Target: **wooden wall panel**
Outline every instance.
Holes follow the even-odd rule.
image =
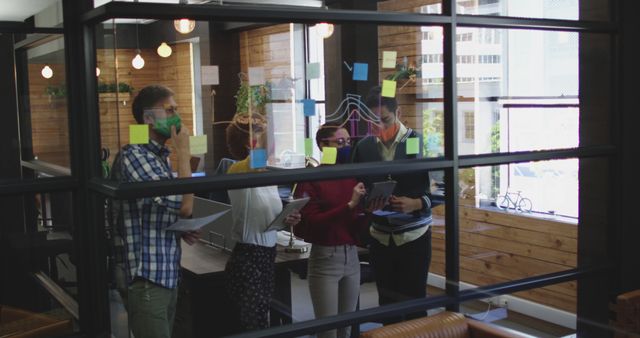
[[[577,225],[534,217],[518,213],[487,210],[468,205],[460,204],[460,252],[461,281],[480,286],[504,282],[572,269],[577,266]],[[572,281],[538,289],[521,292],[512,295],[574,313],[576,309],[577,281]],[[443,223],[444,215],[444,206],[437,206],[433,211],[435,222],[438,226],[433,226],[432,249],[432,260],[430,272],[444,276],[445,258],[445,236]]]
[[[169,58],[160,58],[155,50],[149,49],[140,50],[146,66],[136,71],[131,65],[131,61],[135,55],[135,49],[119,49],[115,52],[111,49],[102,49],[97,51],[97,60],[100,70],[99,83],[126,83],[134,88],[133,94],[125,93],[100,93],[99,98],[101,145],[110,149],[112,162],[117,151],[129,141],[129,125],[135,123],[131,109],[131,100],[141,88],[151,84],[163,84],[175,91],[175,97],[184,126],[193,134],[194,100],[192,47],[188,42],[172,45],[173,53]],[[45,79],[39,74],[44,64],[31,64],[29,70],[30,92],[34,154],[42,160],[66,167],[69,166],[68,120],[66,98],[51,98],[44,92],[47,85],[58,86],[64,85],[64,67],[60,65],[51,65],[55,75],[50,79]],[[172,154],[172,163],[175,164],[176,158]]]
[[[291,77],[291,63],[290,36],[291,28],[290,24],[282,24],[245,31],[240,33],[240,47],[241,69],[243,73],[248,74],[248,67],[264,67],[266,81],[279,81],[284,77]]]
[[[113,50],[100,50],[97,54],[98,64],[101,68],[100,82],[111,83],[127,83],[135,89],[132,95],[125,93],[108,93],[99,95],[102,146],[110,148],[112,155],[110,161],[113,160],[116,152],[129,142],[129,125],[136,123],[131,110],[131,102],[139,90],[150,84],[162,84],[173,90],[183,124],[193,134],[194,97],[192,55],[192,49],[189,43],[172,44],[173,52],[169,58],[160,58],[154,49],[141,49],[141,54],[145,61],[145,66],[141,69],[134,69],[131,65],[131,61],[135,55],[135,49],[118,49],[114,55]],[[172,151],[171,162],[175,169],[176,159],[173,150],[171,140],[167,144]]]

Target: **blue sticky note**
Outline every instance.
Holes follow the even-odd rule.
[[[253,149],[250,153],[250,165],[251,169],[254,169],[265,168],[267,163],[267,153],[265,149]]]
[[[354,63],[353,70],[353,80],[360,81],[367,81],[368,77],[368,64],[364,63]]]
[[[315,110],[316,101],[312,99],[304,99],[302,100],[304,111],[304,116],[308,117],[310,116],[314,116],[315,114],[316,108]]]

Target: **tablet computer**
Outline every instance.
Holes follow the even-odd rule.
[[[303,198],[297,199],[290,201],[286,204],[281,212],[269,225],[266,229],[267,231],[274,230],[284,230],[289,228],[284,222],[287,216],[295,210],[299,211],[307,204],[310,199],[308,196]]]
[[[372,185],[370,192],[367,194],[366,203],[365,205],[367,205],[372,201],[377,198],[382,198],[386,203],[392,194],[396,186],[397,182],[392,180],[376,182]]]

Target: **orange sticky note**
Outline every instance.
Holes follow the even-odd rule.
[[[322,149],[322,153],[321,164],[334,164],[336,163],[337,155],[337,148],[333,147],[323,147]]]
[[[149,127],[145,123],[141,125],[129,125],[129,144],[148,144],[149,140]]]
[[[397,82],[392,80],[383,80],[382,91],[381,96],[386,97],[392,97],[392,98],[396,96],[396,86]]]

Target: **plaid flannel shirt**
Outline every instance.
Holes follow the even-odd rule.
[[[182,201],[182,195],[151,197],[130,200],[122,202],[123,225],[122,234],[124,239],[125,259],[129,284],[136,277],[141,277],[167,288],[176,288],[178,283],[181,253],[180,236],[175,232],[164,229],[177,221]],[[170,152],[166,147],[150,139],[147,145],[129,145],[122,150],[122,177],[125,182],[143,182],[173,179],[171,169],[167,160]]]

